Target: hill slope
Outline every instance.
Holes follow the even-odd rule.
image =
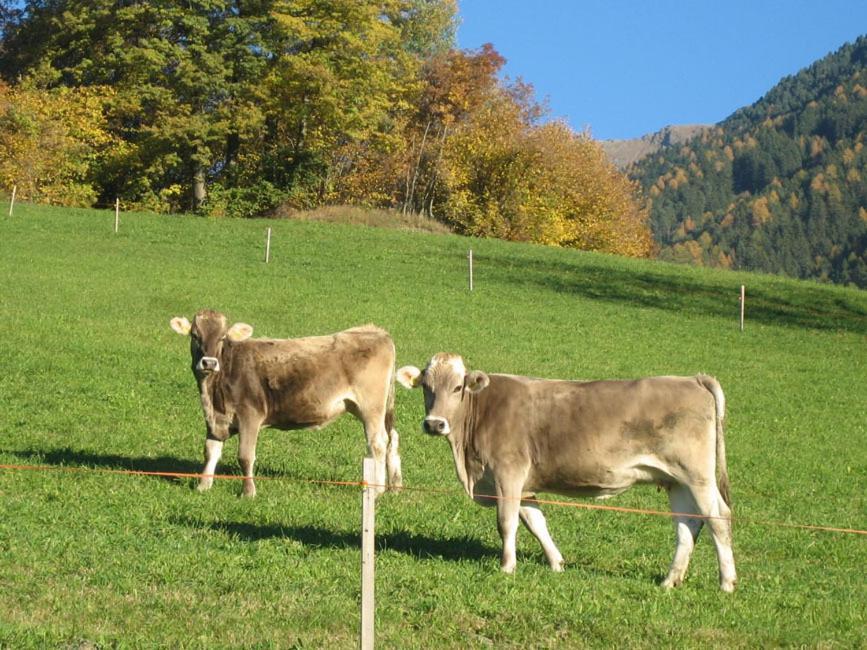
[[[460,352],[474,369],[555,377],[625,377],[706,372],[718,377],[727,394],[726,445],[735,504],[735,550],[741,584],[733,597],[719,593],[712,542],[700,536],[686,585],[669,594],[658,586],[674,551],[668,518],[544,505],[550,529],[568,563],[562,574],[550,572],[539,546],[525,530],[518,534],[519,564],[515,576],[501,575],[496,517],[469,500],[456,480],[448,444],[420,433],[423,396],[398,388],[394,399],[407,490],[377,500],[376,645],[385,648],[581,648],[863,646],[865,543],[853,536],[766,525],[765,520],[865,528],[865,392],[864,337],[867,333],[867,293],[840,287],[497,241],[300,221],[225,220],[122,213],[118,234],[113,233],[114,212],[21,206],[1,219],[0,464],[49,467],[45,472],[0,470],[0,552],[0,647],[357,648],[359,575],[359,490],[314,481],[358,481],[365,444],[360,424],[347,416],[318,431],[262,431],[257,452],[258,498],[238,499],[239,482],[221,479],[208,494],[197,493],[191,479],[122,475],[116,470],[200,472],[204,429],[187,342],[169,329],[169,318],[209,306],[254,326],[254,336],[303,336],[373,321],[392,332],[400,364],[422,365],[436,351]],[[666,510],[667,496],[650,486],[617,496],[609,505]],[[237,439],[227,441],[219,472],[237,476]],[[747,284],[747,329],[737,329],[738,287]],[[466,249],[475,251],[475,291],[466,289]],[[270,264],[262,262],[266,226],[272,229]]]
[[[864,149],[867,131],[867,37],[862,37],[795,75],[784,79],[754,105],[741,109],[715,127],[688,142],[671,147],[638,161],[629,171],[631,177],[638,180],[650,200],[652,228],[663,259],[730,268],[751,269],[867,287],[867,153]]]

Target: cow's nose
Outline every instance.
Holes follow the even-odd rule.
[[[207,372],[214,372],[219,370],[219,360],[214,357],[202,357],[198,365],[200,370]]]
[[[423,422],[424,431],[430,434],[441,435],[449,432],[448,422],[444,418],[436,417],[427,417]]]

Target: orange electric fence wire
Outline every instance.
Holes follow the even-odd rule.
[[[207,475],[199,473],[108,469],[81,467],[0,464],[0,469],[27,471],[51,471],[87,473],[96,473],[138,476],[151,476],[177,478],[199,478],[206,477],[222,480],[244,480],[244,476],[219,474]],[[719,517],[689,513],[668,512],[655,510],[534,498],[522,498],[521,501],[547,505],[667,517],[687,517],[697,519],[726,519]],[[730,521],[797,529],[861,535],[867,535],[867,530],[762,520],[740,517],[732,517]],[[337,486],[368,487],[387,487],[387,486],[361,481],[343,481],[323,479],[305,479],[286,477],[256,476],[255,481],[278,480]],[[418,487],[403,487],[401,490],[450,495],[454,495],[456,491]],[[496,495],[474,494],[475,498],[499,500],[505,498]]]

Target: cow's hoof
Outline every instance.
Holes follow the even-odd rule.
[[[501,565],[501,572],[507,574],[514,574],[516,567],[515,563],[510,565]]]
[[[721,583],[720,586],[721,590],[727,593],[732,593],[735,591],[736,581],[727,581]]]
[[[667,590],[675,588],[682,584],[682,579],[675,579],[668,576],[661,584],[662,588]]]
[[[195,489],[199,492],[205,492],[209,490],[212,487],[211,484],[201,483],[199,483]]]
[[[403,488],[403,484],[401,480],[399,480],[390,482],[388,486],[388,490],[392,492],[400,492]]]
[[[564,562],[561,558],[561,560],[551,563],[550,567],[551,567],[552,571],[557,572],[563,572],[564,570]]]

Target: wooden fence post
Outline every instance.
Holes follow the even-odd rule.
[[[375,614],[374,564],[375,560],[374,546],[375,540],[375,510],[376,488],[373,484],[375,477],[375,460],[366,456],[363,461],[362,522],[361,557],[361,615],[360,646],[361,650],[373,650],[374,646]]]
[[[469,249],[468,256],[468,268],[469,290],[473,291],[474,286],[473,281],[473,254],[472,249]]]
[[[9,212],[9,213],[10,218],[13,214],[13,210],[17,189],[17,185],[13,185],[13,188],[11,196]]]
[[[267,228],[266,240],[265,259],[265,263],[269,263],[270,256],[271,234],[271,227]]]
[[[116,198],[115,207],[115,216],[114,229],[115,235],[118,231],[119,225],[119,198]]]
[[[739,301],[740,305],[740,331],[744,331],[744,320],[745,298],[745,286],[741,284]]]

